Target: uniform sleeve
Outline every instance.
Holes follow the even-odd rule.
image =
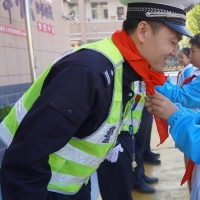
[[[200,93],[200,76],[199,76],[191,82],[185,85],[181,88],[179,86],[170,84],[167,81],[164,85],[160,86],[156,86],[156,91],[157,91],[165,96],[173,102],[175,103],[179,103],[185,107],[192,108],[196,108],[200,107],[199,95]]]
[[[178,148],[184,153],[194,162],[198,164],[200,164],[200,154],[197,152],[200,152],[200,113],[196,113],[196,112],[190,109],[184,108],[179,104],[175,104],[179,107],[179,110],[172,115],[168,120],[168,124],[170,125],[170,130],[169,130]]]
[[[174,85],[171,81],[170,77],[168,77],[166,82],[171,86],[173,87]]]
[[[9,147],[4,157],[2,165],[3,183],[2,188],[9,197],[4,199],[25,199],[34,200],[38,199],[43,200],[47,199],[48,194],[47,187],[51,177],[51,170],[48,162],[49,158],[49,155],[57,151],[66,145],[71,138],[84,123],[87,117],[93,113],[101,104],[104,92],[104,85],[102,80],[98,73],[88,67],[82,66],[73,66],[62,70],[54,79],[49,82],[43,90],[42,93],[25,117],[17,130],[15,138]]]

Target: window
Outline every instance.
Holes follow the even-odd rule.
[[[70,3],[68,4],[69,6],[69,11],[72,15],[73,13],[75,17],[79,19],[78,5],[78,3]]]
[[[124,7],[117,7],[118,20],[124,20]]]
[[[101,19],[108,19],[108,7],[107,2],[102,2],[98,3],[91,3],[92,19],[98,20]]]

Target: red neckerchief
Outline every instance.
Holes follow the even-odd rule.
[[[177,76],[177,83],[178,85],[179,77],[182,71],[179,71],[178,75]]]
[[[182,86],[193,80],[196,76],[197,75],[193,75],[191,76],[190,76],[184,80],[184,81],[181,86],[181,88],[184,87]]]
[[[112,35],[112,39],[114,43],[121,53],[125,58],[137,74],[141,76],[146,85],[146,94],[151,94],[151,95],[155,93],[155,91],[154,87],[157,85],[162,85],[166,82],[166,77],[163,72],[161,73],[151,70],[148,64],[147,60],[141,57],[139,53],[135,44],[128,34],[122,29],[123,30],[117,31]],[[158,116],[154,115],[158,131],[160,138],[160,144],[164,142],[168,136],[168,127],[167,122],[158,117]]]
[[[181,182],[181,186],[182,185],[188,180],[189,180],[190,189],[191,191],[191,182],[192,174],[194,166],[195,165],[193,161],[189,159],[189,162],[188,162],[186,170]],[[184,85],[191,81],[192,80],[197,76],[195,75],[193,75],[191,76],[184,80],[184,81],[181,87],[182,89],[183,85]]]

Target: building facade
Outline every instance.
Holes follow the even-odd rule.
[[[104,38],[108,36],[111,36],[114,31],[122,28],[122,23],[125,18],[126,12],[127,7],[124,6],[117,0],[71,0],[69,4],[69,11],[74,17],[70,22],[70,37],[72,46],[80,45],[80,44],[93,42]]]
[[[125,19],[126,7],[120,4],[119,0],[33,0],[1,0],[0,3],[0,107],[8,104],[13,105],[22,95],[47,66],[57,57],[64,52],[82,44],[99,40],[111,35],[116,29],[121,29],[123,20]]]
[[[70,41],[69,20],[62,16],[63,11],[68,9],[68,4],[66,1],[56,0],[1,0],[0,3],[0,106],[8,104],[13,105],[30,86],[36,77],[57,57],[62,53],[70,49],[71,48]]]

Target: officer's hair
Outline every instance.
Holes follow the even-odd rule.
[[[155,34],[165,25],[162,22],[150,20],[136,19],[128,19],[124,20],[122,27],[123,27],[123,28],[129,35],[133,33],[136,29],[138,25],[141,21],[145,21],[149,24],[152,29],[153,33]]]
[[[182,48],[180,52],[183,52],[189,59],[190,55],[190,48],[188,47],[184,47],[186,48]]]
[[[189,44],[196,45],[197,45],[198,48],[200,48],[200,33],[199,33],[195,35],[194,36],[194,37],[190,39]]]

